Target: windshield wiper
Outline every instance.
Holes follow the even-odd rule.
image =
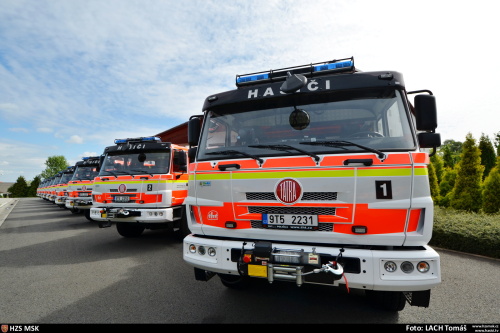
[[[224,151],[210,152],[205,154],[208,155],[242,155],[256,160],[261,164],[264,162],[263,159],[257,156],[243,152],[235,150],[222,150]]]
[[[154,176],[153,174],[145,170],[139,169],[133,169],[130,171],[141,173],[148,174],[152,177]]]
[[[294,150],[310,156],[313,157],[316,162],[320,160],[319,156],[313,153],[288,145],[281,144],[277,144],[275,145],[249,145],[248,147],[254,148],[258,148],[271,149],[282,151],[287,151]]]
[[[382,152],[376,149],[348,141],[342,140],[337,140],[335,141],[326,141],[304,142],[300,142],[300,144],[313,145],[319,145],[331,147],[337,147],[354,146],[377,154],[379,159],[382,161],[386,159],[387,155]]]

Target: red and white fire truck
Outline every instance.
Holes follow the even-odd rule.
[[[355,69],[353,57],[319,63],[235,76],[237,89],[208,96],[203,104],[203,115],[191,117],[189,121],[190,166],[189,192],[185,202],[191,235],[184,238],[183,259],[193,266],[196,280],[207,281],[216,274],[226,287],[241,288],[257,278],[273,281],[292,281],[298,286],[308,283],[362,290],[389,310],[400,311],[407,304],[428,307],[430,298],[430,290],[441,283],[440,256],[428,245],[433,229],[433,202],[430,195],[428,172],[429,157],[441,143],[440,135],[434,132],[437,126],[435,98],[429,90],[406,91],[402,74],[395,71],[365,72]],[[409,94],[414,96],[413,104],[409,99]]]
[[[119,234],[125,237],[135,237],[141,235],[145,229],[173,228],[182,238],[188,233],[183,203],[187,193],[188,178],[187,169],[187,147],[169,142],[162,142],[159,137],[138,137],[140,138],[117,139],[114,146],[106,147],[101,158],[99,175],[95,177],[92,191],[93,205],[90,211],[90,218],[98,222],[100,228],[105,228],[115,224]]]
[[[68,183],[67,190],[68,194],[65,205],[72,213],[79,213],[83,212],[86,218],[90,221],[90,209],[92,206],[92,189],[94,178],[97,176],[98,172],[100,158],[97,156],[89,157],[83,157],[82,161],[78,161],[75,165],[75,170],[72,178]]]

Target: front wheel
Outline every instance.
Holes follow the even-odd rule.
[[[386,291],[366,290],[366,294],[369,299],[374,302],[376,306],[380,306],[387,310],[392,311],[399,311],[403,310],[406,304],[406,298],[403,292],[390,291]]]
[[[145,229],[145,227],[138,224],[123,222],[119,223],[116,223],[116,227],[119,234],[124,237],[137,237],[141,235]]]
[[[219,273],[218,275],[223,285],[228,288],[240,290],[248,288],[250,284],[250,278],[244,276],[236,275],[223,274]]]

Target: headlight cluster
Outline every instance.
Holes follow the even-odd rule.
[[[151,216],[163,216],[163,212],[148,212],[148,215]]]
[[[422,261],[418,262],[415,266],[412,262],[408,261],[403,261],[399,266],[402,272],[406,273],[408,274],[413,272],[416,266],[416,270],[421,273],[426,273],[430,270],[430,266],[426,261]],[[384,268],[387,272],[391,273],[397,271],[398,267],[398,265],[393,261],[388,261],[384,263]]]
[[[190,244],[189,247],[189,251],[194,254],[195,253],[197,253],[202,256],[208,254],[208,256],[213,257],[216,255],[216,249],[213,247],[208,247],[208,250],[205,246],[201,245]]]

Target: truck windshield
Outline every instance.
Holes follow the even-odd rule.
[[[100,170],[99,176],[115,175],[113,176],[123,175],[146,174],[164,174],[169,172],[170,162],[170,152],[163,150],[165,151],[130,153],[124,153],[122,152],[110,153],[106,155]]]
[[[74,174],[72,180],[93,180],[97,175],[98,174],[97,169],[95,166],[77,166]]]
[[[362,91],[339,93],[327,97],[323,94],[319,103],[311,103],[312,98],[297,98],[296,101],[307,101],[305,103],[288,106],[279,105],[270,109],[272,102],[261,104],[265,107],[241,110],[241,104],[233,109],[224,106],[207,111],[198,153],[198,160],[241,158],[246,155],[254,157],[310,154],[308,155],[369,151],[406,151],[415,149],[415,143],[408,112],[400,92],[396,90]]]

